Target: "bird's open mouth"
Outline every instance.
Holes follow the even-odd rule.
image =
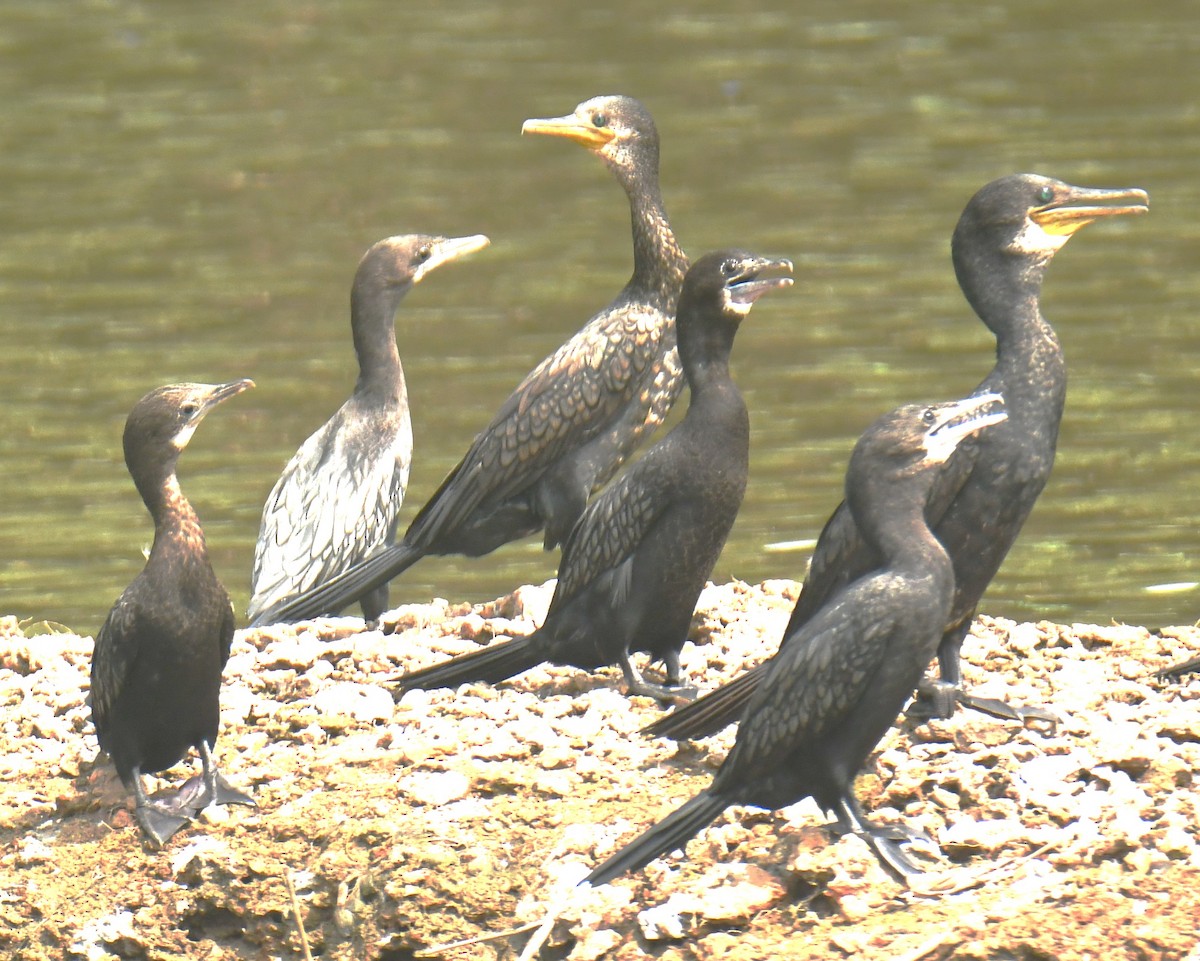
[[[794,266],[788,259],[762,261],[729,284],[730,298],[733,303],[751,305],[761,296],[769,291],[792,286],[793,280],[790,276]]]
[[[1070,235],[1087,224],[1104,217],[1144,213],[1148,210],[1148,196],[1145,191],[1137,188],[1105,189],[1089,189],[1075,188],[1069,193],[1043,206],[1035,208],[1030,212],[1030,218],[1049,234]]]

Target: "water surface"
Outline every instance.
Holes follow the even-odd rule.
[[[1200,39],[1184,2],[1159,3],[1152,17],[1116,1],[1000,4],[841,2],[696,3],[646,19],[643,5],[441,3],[423,8],[380,2],[244,4],[225,17],[203,4],[10,0],[0,8],[0,331],[0,610],[92,632],[141,564],[151,527],[120,459],[120,434],[127,410],[144,391],[167,381],[255,378],[259,388],[223,406],[203,425],[181,463],[182,482],[200,511],[219,572],[243,611],[261,504],[287,458],[349,393],[355,371],[347,333],[348,289],[358,257],[375,239],[407,231],[490,234],[493,247],[434,275],[408,298],[397,319],[417,442],[405,524],[521,377],[619,290],[631,269],[627,209],[617,184],[595,159],[571,144],[518,136],[523,118],[566,113],[593,93],[629,92],[650,106],[663,136],[663,191],[680,241],[693,255],[732,243],[795,260],[797,286],[757,306],[736,345],[735,369],[751,408],[754,456],[747,502],[714,577],[801,577],[811,540],[835,505],[852,440],[879,413],[906,400],[961,397],[989,370],[994,345],[958,292],[949,263],[948,238],[963,204],[982,183],[1026,169],[1093,186],[1142,186],[1152,193],[1150,217],[1089,226],[1054,261],[1043,303],[1067,350],[1071,382],[1055,475],[982,607],[1021,619],[1193,623],[1198,615],[1194,479],[1200,459],[1196,437],[1200,109],[1194,77]],[[484,599],[553,575],[556,560],[531,539],[479,560],[428,559],[393,586],[393,600]]]

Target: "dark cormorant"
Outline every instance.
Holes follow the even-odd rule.
[[[249,379],[221,385],[184,384],[162,387],[147,394],[134,407],[126,422],[123,441],[126,464],[155,524],[155,537],[146,566],[118,599],[97,636],[91,670],[91,707],[99,745],[109,754],[123,783],[135,793],[135,816],[146,835],[159,846],[208,803],[254,803],[251,798],[224,783],[210,754],[218,734],[220,682],[234,632],[234,615],[228,595],[209,564],[204,536],[197,515],[181,490],[176,474],[177,460],[199,423],[214,406],[254,385]],[[140,775],[165,770],[183,759],[193,746],[201,754],[204,778],[198,796],[169,805],[147,800]]]
[[[353,393],[328,422],[306,440],[287,465],[265,503],[256,548],[248,616],[252,618],[352,567],[384,543],[399,511],[408,482],[413,441],[406,386],[396,342],[394,316],[406,294],[432,270],[488,245],[487,236],[451,238],[415,234],[384,239],[370,247],[358,265],[351,293],[351,329],[360,372]],[[387,583],[361,597],[363,615],[370,623],[387,608]]]
[[[565,544],[555,593],[542,627],[528,636],[501,643],[404,676],[401,690],[448,687],[471,681],[497,682],[546,661],[589,669],[619,663],[631,692],[665,696],[664,689],[644,683],[629,660],[632,651],[644,651],[665,663],[668,684],[679,683],[679,653],[687,636],[696,601],[718,557],[741,504],[747,477],[750,426],[744,401],[729,372],[730,351],[741,320],[764,292],[792,285],[790,277],[763,274],[792,271],[789,261],[766,259],[732,249],[705,255],[688,271],[680,298],[676,324],[679,352],[690,390],[690,402],[684,419],[588,507]]]
[[[839,590],[813,618],[788,632],[743,715],[734,745],[709,787],[596,868],[585,883],[603,884],[684,844],[731,804],[777,809],[811,796],[848,828],[864,835],[882,862],[902,875],[919,871],[890,831],[868,823],[852,793],[854,777],[917,685],[938,644],[955,591],[951,561],[924,521],[924,506],[939,466],[966,435],[1003,420],[997,395],[981,395],[950,404],[904,406],[876,421],[856,443],[846,477],[846,499],[863,535],[883,561],[875,571]]]
[[[639,102],[628,97],[604,95],[580,104],[572,116],[525,122],[523,132],[567,137],[593,150],[615,174],[628,195],[632,217],[634,271],[624,289],[580,331],[527,375],[417,515],[403,537],[331,581],[260,614],[253,623],[298,619],[334,612],[391,580],[427,554],[483,556],[505,543],[543,530],[547,550],[565,541],[592,493],[609,480],[642,439],[663,421],[683,386],[672,320],[687,261],[668,224],[658,185],[659,139],[651,116]]]
[[[957,702],[1001,717],[1054,719],[1036,708],[1019,708],[962,693],[959,652],[981,597],[1017,537],[1051,471],[1066,391],[1065,361],[1056,333],[1040,312],[1039,301],[1044,272],[1053,256],[1079,228],[1103,217],[1145,212],[1147,195],[1139,189],[1096,190],[1080,188],[1040,176],[1025,174],[1001,178],[980,189],[968,203],[953,234],[952,255],[958,281],[971,306],[997,338],[997,364],[975,391],[1003,394],[1009,421],[963,445],[938,473],[927,509],[926,518],[955,563],[956,595],[939,650],[940,683],[930,683],[918,713],[948,717]],[[845,503],[828,520],[815,549],[808,574],[785,634],[790,635],[814,615],[838,589],[879,565],[879,555],[863,540]],[[736,720],[766,670],[762,665],[647,727],[648,734],[678,738],[705,736]]]

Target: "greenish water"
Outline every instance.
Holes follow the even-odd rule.
[[[643,99],[657,119],[663,142],[663,191],[680,241],[692,255],[730,243],[794,258],[797,287],[759,304],[739,338],[734,365],[752,412],[754,459],[747,501],[715,578],[801,577],[808,550],[766,547],[813,538],[837,501],[850,444],[871,418],[902,401],[962,396],[990,369],[993,344],[958,293],[948,259],[948,238],[965,200],[987,180],[1026,169],[1093,186],[1139,186],[1151,191],[1151,216],[1088,227],[1051,267],[1043,306],[1067,348],[1071,383],[1055,475],[982,607],[1021,619],[1192,623],[1200,614],[1200,591],[1160,586],[1200,580],[1196,556],[1197,393],[1200,105],[1196,77],[1200,41],[1190,4],[1164,1],[1149,12],[1116,2],[1008,3],[699,3],[666,7],[647,19],[638,4],[603,5],[350,2],[236,5],[8,0],[0,18],[0,610],[93,632],[139,566],[151,527],[120,459],[120,432],[129,406],[153,385],[252,376],[259,384],[206,421],[181,463],[181,481],[200,511],[219,572],[243,610],[261,503],[291,452],[343,401],[355,378],[347,326],[348,288],[359,255],[378,238],[408,231],[490,235],[491,248],[432,277],[409,297],[397,319],[417,442],[406,523],[519,379],[618,290],[630,270],[627,210],[618,186],[596,160],[571,144],[518,136],[523,118],[566,113],[591,94],[623,91]],[[555,559],[529,540],[478,560],[426,560],[393,586],[393,600],[482,599],[553,575]]]

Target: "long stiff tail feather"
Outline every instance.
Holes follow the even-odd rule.
[[[536,632],[528,636],[492,645],[477,651],[404,675],[399,682],[400,692],[417,689],[428,690],[456,686],[463,683],[478,682],[496,683],[523,672],[543,662],[546,656],[535,640]]]
[[[301,620],[328,614],[336,614],[376,588],[397,576],[424,556],[424,552],[403,542],[382,548],[355,566],[331,579],[295,597],[276,604],[259,614],[251,623],[251,627]]]
[[[717,795],[704,790],[653,826],[597,867],[582,883],[594,886],[606,883],[630,871],[640,869],[659,856],[681,847],[715,819],[730,803]]]
[[[706,737],[739,720],[746,706],[766,674],[766,663],[764,662],[705,695],[680,707],[642,729],[642,734],[679,740]]]
[[[1200,657],[1196,657],[1160,670],[1156,672],[1154,676],[1164,678],[1180,676],[1195,671],[1200,670]]]

